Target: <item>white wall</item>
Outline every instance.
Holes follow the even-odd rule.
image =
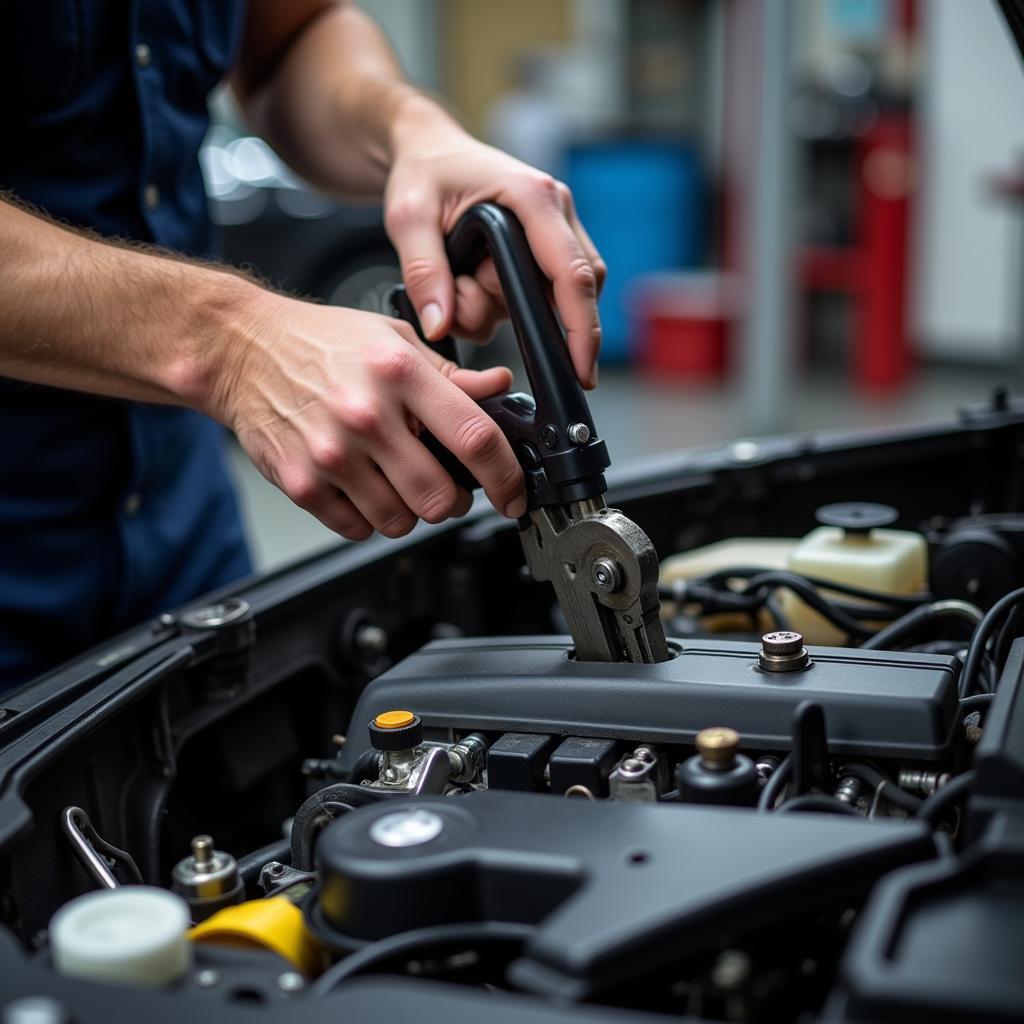
[[[1024,328],[1024,205],[1015,205],[991,195],[991,178],[1017,167],[1024,172],[1024,64],[993,0],[927,0],[919,6],[924,20],[924,78],[921,96],[922,194],[917,207],[915,260],[917,282],[913,327],[924,354],[981,362],[1001,362],[1017,354]]]

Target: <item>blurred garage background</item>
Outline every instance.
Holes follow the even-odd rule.
[[[411,80],[440,95],[477,134],[566,180],[611,272],[601,305],[606,340],[593,412],[616,463],[651,453],[773,433],[941,419],[1000,384],[1024,386],[1024,73],[994,0],[722,0],[361,0],[389,34]],[[202,156],[208,191],[229,259],[292,291],[333,303],[376,308],[398,272],[376,209],[346,205],[305,187],[240,121],[224,93]],[[237,451],[236,464],[258,563],[264,569],[338,541],[266,483]],[[474,362],[515,362],[514,343],[504,334],[489,349],[465,353]]]

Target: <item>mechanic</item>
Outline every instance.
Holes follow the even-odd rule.
[[[110,5],[36,0],[7,8],[0,57],[6,99],[0,164],[0,492],[0,689],[26,679],[133,623],[250,573],[251,566],[222,449],[224,426],[231,428],[259,470],[299,505],[347,539],[405,535],[420,518],[433,523],[467,512],[471,501],[421,445],[415,431],[428,428],[472,470],[496,509],[513,518],[526,510],[521,471],[501,432],[473,401],[509,387],[508,369],[458,370],[421,343],[406,324],[382,316],[298,301],[206,260],[215,245],[197,156],[208,126],[207,95],[227,76],[250,124],[307,180],[326,190],[384,202],[385,224],[425,331],[433,340],[450,332],[486,341],[503,311],[493,265],[452,281],[442,240],[469,205],[494,199],[516,211],[553,290],[579,380],[593,388],[601,333],[595,303],[606,269],[578,220],[566,186],[471,137],[438,103],[406,83],[380,30],[354,3],[319,0],[128,0]]]

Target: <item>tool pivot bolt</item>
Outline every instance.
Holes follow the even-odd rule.
[[[575,444],[580,445],[584,445],[590,440],[591,434],[589,427],[584,423],[574,423],[569,426],[567,431],[569,439]]]
[[[546,424],[541,428],[539,436],[542,443],[547,449],[552,449],[558,444],[558,433],[555,427],[550,424]]]
[[[622,570],[618,563],[608,558],[598,558],[594,563],[592,573],[593,582],[600,590],[606,593],[615,593],[622,585]]]

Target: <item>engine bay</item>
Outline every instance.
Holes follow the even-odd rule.
[[[1011,1021],[1024,1015],[1024,981],[1015,967],[1024,936],[1024,652],[1021,470],[1024,412],[1001,401],[967,409],[957,423],[879,435],[782,439],[672,457],[613,477],[610,498],[646,529],[662,560],[660,593],[669,660],[624,664],[579,659],[547,585],[530,578],[511,526],[479,506],[465,521],[422,529],[402,541],[345,547],[160,618],[6,697],[0,715],[0,1008],[11,1021],[33,1000],[55,1020],[299,1020],[466,1019],[533,1021],[636,1020],[638,1013],[697,1021]]]

